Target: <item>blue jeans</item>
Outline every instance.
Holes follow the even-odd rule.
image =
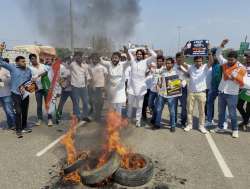
[[[223,128],[223,124],[225,120],[226,108],[227,107],[228,107],[229,115],[231,120],[232,130],[238,130],[237,117],[237,111],[238,95],[232,95],[221,93],[219,93],[218,103],[219,119],[219,123],[218,127],[222,129]]]
[[[79,119],[81,118],[80,105],[79,107],[80,100],[81,98],[83,109],[83,114],[82,112],[83,118],[87,118],[89,114],[88,99],[88,91],[87,87],[79,88],[72,86],[72,90],[73,104],[73,112],[78,118]]]
[[[181,104],[181,124],[184,125],[186,124],[187,118],[187,87],[183,87],[182,90],[182,96],[178,97],[176,97],[176,117],[175,119],[177,123],[177,116],[178,100],[179,100]]]
[[[61,116],[63,109],[63,108],[68,98],[69,97],[70,97],[72,102],[73,102],[72,91],[65,91],[63,90],[61,95],[58,107],[58,111]]]
[[[154,111],[155,104],[158,94],[159,93],[155,92],[150,91],[149,94],[148,105],[151,110]]]
[[[219,93],[218,89],[210,89],[208,92],[207,107],[207,120],[208,122],[212,122],[212,121],[214,117],[214,105],[215,101],[219,94]],[[225,122],[227,118],[227,112],[225,112]]]
[[[171,98],[165,98],[161,96],[158,96],[157,102],[155,110],[156,113],[155,124],[156,127],[161,127],[162,113],[165,103],[167,103],[170,114],[170,124],[172,128],[176,126],[176,120],[175,122],[176,114],[176,99],[175,97]]]
[[[4,111],[6,115],[7,119],[8,128],[14,127],[15,125],[15,115],[13,109],[13,102],[11,96],[6,96],[4,97],[0,97],[0,102],[2,105]]]
[[[207,120],[208,122],[212,122],[213,118],[214,118],[214,104],[217,97],[219,95],[219,91],[214,89],[210,89],[208,92],[207,107]]]

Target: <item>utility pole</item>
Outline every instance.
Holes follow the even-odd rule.
[[[178,51],[182,50],[181,49],[181,31],[182,27],[181,26],[177,26],[178,34],[178,45],[177,43],[178,47]]]
[[[72,54],[74,54],[74,30],[73,17],[72,2],[72,0],[70,0],[70,11],[69,9],[70,17],[70,46]]]

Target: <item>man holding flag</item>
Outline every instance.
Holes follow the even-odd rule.
[[[43,107],[42,109],[43,103],[43,98],[46,99],[48,91],[47,90],[44,86],[43,81],[44,83],[44,79],[47,75],[50,68],[47,66],[38,62],[36,54],[31,54],[30,53],[29,58],[31,64],[30,68],[32,72],[32,77],[34,81],[36,81],[37,86],[38,88],[35,94],[37,105],[37,121],[36,126],[40,126],[43,119]],[[48,114],[48,126],[52,126],[53,124],[52,119],[52,115],[50,114]],[[50,81],[48,79],[48,85],[50,85]]]

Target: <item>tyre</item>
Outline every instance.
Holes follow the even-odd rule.
[[[116,170],[120,167],[120,158],[118,154],[114,152],[112,152],[110,157],[108,161],[104,165],[100,167],[89,171],[81,169],[80,170],[80,174],[82,178],[82,182],[87,185],[92,185],[100,183],[108,178],[114,174]]]
[[[81,159],[78,160],[73,164],[69,166],[64,169],[64,174],[66,175],[70,173],[75,171],[81,167],[81,165],[87,160]]]
[[[123,168],[119,168],[115,173],[114,176],[114,181],[119,184],[124,186],[133,187],[141,186],[145,184],[151,180],[153,176],[153,171],[154,167],[153,163],[151,159],[143,155],[139,155],[146,161],[146,163],[145,167],[139,169],[133,170],[128,170]]]

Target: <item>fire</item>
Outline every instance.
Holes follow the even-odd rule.
[[[69,130],[65,135],[61,141],[61,143],[65,146],[67,154],[67,164],[69,165],[73,164],[76,160],[77,158],[77,154],[74,143],[74,139],[76,131],[77,119],[75,116],[73,116],[71,121],[71,125]],[[81,179],[79,173],[76,171],[67,175],[63,178],[65,182],[78,183],[82,182],[81,181]]]
[[[106,137],[106,143],[103,147],[103,151],[104,151],[101,157],[97,166],[98,167],[102,166],[108,160],[109,156],[109,155],[112,151],[116,151],[120,156],[122,160],[121,161],[121,167],[128,169],[135,169],[139,168],[144,167],[145,163],[145,161],[141,158],[133,158],[135,155],[126,146],[122,144],[120,136],[120,129],[128,125],[128,123],[127,119],[122,118],[122,116],[118,113],[114,111],[108,111],[106,121],[107,123],[105,135]]]
[[[131,153],[129,154],[127,154],[124,158],[123,156],[123,161],[126,161],[120,166],[123,168],[133,170],[145,167],[146,162],[145,161],[140,155]]]

